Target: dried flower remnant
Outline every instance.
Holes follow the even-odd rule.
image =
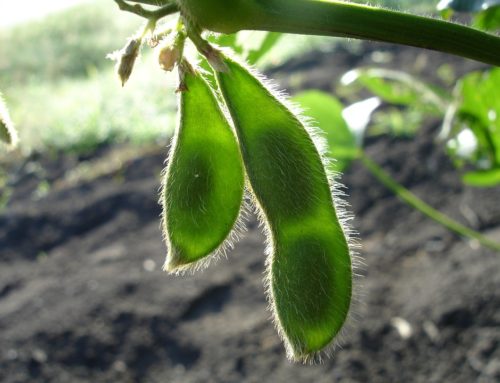
[[[108,55],[107,57],[117,62],[116,65],[116,71],[118,75],[123,87],[130,77],[136,60],[139,54],[142,42],[142,38],[131,38],[123,48]]]
[[[168,37],[162,41],[157,50],[158,54],[158,62],[161,69],[165,71],[170,72],[174,69],[175,65],[179,63],[183,53],[183,48],[185,39],[185,35],[179,34],[174,38]]]

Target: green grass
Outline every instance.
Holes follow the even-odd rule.
[[[42,19],[27,22],[5,29],[0,29],[0,83],[2,87],[33,82],[57,81],[65,77],[86,77],[89,70],[110,66],[103,59],[107,53],[123,45],[123,40],[141,25],[141,21],[132,15],[120,12],[111,0],[97,0],[93,3],[80,5],[50,15]]]
[[[0,88],[4,93],[13,120],[20,134],[20,151],[25,154],[35,151],[57,150],[90,152],[103,143],[120,142],[145,143],[164,138],[171,135],[175,121],[175,78],[165,76],[152,61],[152,55],[146,55],[139,59],[131,79],[123,89],[119,83],[114,72],[114,63],[106,58],[106,54],[122,47],[127,39],[141,24],[140,18],[119,11],[112,0],[100,0],[92,4],[81,5],[49,16],[42,20],[18,25],[6,30],[0,30]],[[0,157],[10,155],[0,148]]]
[[[143,65],[138,65],[129,82],[123,89],[120,85],[112,68],[108,68],[81,79],[67,79],[54,83],[44,83],[21,86],[7,89],[6,93],[9,97],[12,118],[16,123],[20,135],[21,149],[29,154],[32,150],[43,151],[52,149],[89,152],[102,143],[129,141],[135,143],[145,143],[171,135],[175,122],[176,98],[174,94],[175,82],[172,77],[168,78],[155,69],[150,56],[145,58]]]

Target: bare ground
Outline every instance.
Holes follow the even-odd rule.
[[[0,382],[220,382],[472,382],[491,383],[500,381],[500,255],[457,237],[408,207],[379,185],[359,163],[353,165],[343,178],[363,245],[362,254],[366,265],[359,283],[363,298],[356,310],[358,319],[334,357],[317,366],[293,365],[286,360],[284,350],[269,318],[262,280],[264,270],[263,237],[253,217],[249,220],[247,233],[228,257],[195,276],[176,277],[167,275],[160,270],[166,250],[159,225],[158,188],[166,150],[158,146],[123,162],[122,166],[90,181],[64,182],[64,175],[86,161],[106,161],[122,148],[104,148],[88,159],[63,154],[54,158],[36,157],[16,173],[14,197],[0,217]],[[438,123],[432,120],[416,139],[377,138],[369,141],[367,152],[411,190],[442,211],[500,242],[500,188],[478,189],[463,186],[449,161],[432,141]],[[357,55],[349,52],[319,53],[295,59],[271,74],[291,90],[314,86],[328,90],[343,72],[360,63],[370,64],[370,50],[386,49],[395,54],[392,67],[413,68],[420,59],[423,77],[434,78],[437,65],[449,59],[459,73],[477,67],[474,63],[417,50],[371,45]],[[52,185],[50,192],[42,197],[36,191],[41,179]]]

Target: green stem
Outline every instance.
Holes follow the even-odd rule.
[[[443,115],[449,106],[449,101],[439,94],[433,88],[417,78],[406,72],[381,68],[359,68],[351,71],[362,76],[364,74],[370,77],[382,78],[399,82],[416,91],[422,96],[422,100],[432,104],[438,108]]]
[[[202,27],[216,32],[231,33],[241,30],[261,30],[290,33],[346,37],[394,43],[424,48],[453,54],[490,64],[500,66],[500,37],[457,24],[445,21],[386,9],[340,1],[326,0],[180,0],[179,4],[182,12],[190,17]]]
[[[500,253],[500,244],[484,236],[478,232],[468,228],[438,211],[420,199],[410,191],[396,181],[367,155],[365,152],[361,151],[360,156],[361,161],[377,180],[399,197],[403,201],[412,207],[418,210],[425,215],[440,224],[452,231],[464,237],[476,240],[482,245]]]
[[[169,15],[179,11],[178,6],[173,3],[168,3],[161,7],[154,10],[149,10],[144,8],[139,4],[130,4],[123,0],[114,0],[118,6],[120,10],[130,12],[136,14],[149,20],[155,22],[161,18]]]
[[[165,5],[169,3],[173,3],[173,1],[171,0],[128,0],[131,2],[136,3],[140,3],[155,6],[160,6]]]

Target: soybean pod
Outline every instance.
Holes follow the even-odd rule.
[[[194,265],[200,265],[199,261],[223,248],[233,228],[238,227],[237,220],[241,210],[244,188],[244,171],[236,137],[222,111],[210,87],[200,74],[196,73],[187,62],[183,61],[179,69],[181,77],[179,108],[180,116],[174,136],[163,188],[163,225],[169,250],[164,268],[169,271],[181,271]]]
[[[229,58],[224,58],[228,71],[217,73],[218,83],[234,123],[250,185],[267,227],[269,236],[268,281],[269,298],[279,331],[284,339],[289,356],[295,360],[310,361],[334,339],[344,325],[350,308],[352,292],[352,269],[348,237],[338,216],[332,194],[331,184],[321,156],[313,140],[301,120],[258,79],[245,67]]]

